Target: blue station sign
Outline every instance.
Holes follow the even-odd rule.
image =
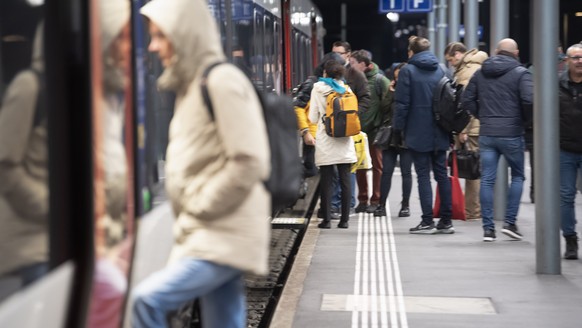
[[[383,13],[393,12],[398,13],[427,13],[433,11],[433,0],[380,0],[379,2],[380,12]]]

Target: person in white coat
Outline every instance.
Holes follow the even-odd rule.
[[[237,66],[227,63],[216,66],[210,72],[206,80],[207,89],[213,105],[214,120],[203,100],[201,85],[205,69],[217,62],[226,62],[216,24],[208,11],[207,2],[202,0],[152,0],[140,10],[148,20],[151,39],[148,50],[158,54],[165,70],[158,80],[159,88],[176,92],[175,112],[171,122],[166,165],[166,188],[176,219],[174,226],[175,244],[171,253],[169,265],[142,282],[134,292],[133,327],[167,327],[166,315],[194,299],[200,299],[202,323],[203,327],[239,328],[246,327],[246,311],[244,273],[264,274],[268,272],[270,196],[263,183],[270,174],[269,147],[261,105],[250,81]]]
[[[341,94],[349,90],[349,86],[343,82],[345,67],[335,60],[329,60],[324,65],[324,77],[314,84],[311,96],[311,108],[309,114],[309,120],[317,125],[315,149],[315,163],[320,168],[321,204],[323,219],[317,227],[327,229],[331,228],[330,217],[333,173],[335,164],[338,170],[341,189],[342,214],[337,228],[348,228],[351,193],[350,172],[351,164],[357,161],[353,139],[349,137],[332,137],[326,134],[323,121],[326,111],[326,96],[335,91]]]

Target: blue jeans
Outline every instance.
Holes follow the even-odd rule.
[[[422,220],[424,224],[431,224],[433,220],[433,210],[432,199],[433,201],[432,187],[430,181],[430,170],[432,165],[434,177],[437,182],[441,201],[440,210],[441,219],[446,222],[451,220],[452,212],[452,202],[451,187],[446,168],[446,151],[420,152],[410,150],[413,160],[417,177],[419,194],[422,212]]]
[[[398,156],[400,156],[400,165],[402,177],[402,201],[403,205],[409,205],[409,201],[412,187],[412,174],[411,170],[412,164],[412,156],[409,150],[390,147],[387,149],[383,150],[382,154],[383,166],[383,170],[381,180],[381,190],[380,205],[385,206],[391,187],[391,182],[394,170],[395,169]]]
[[[562,234],[564,237],[569,236],[576,235],[576,221],[574,204],[577,191],[576,188],[576,183],[578,171],[582,166],[582,154],[568,152],[561,150],[560,153],[560,209]]]
[[[509,188],[505,221],[506,224],[515,224],[519,208],[525,176],[524,175],[524,160],[525,142],[523,136],[515,137],[502,137],[480,136],[479,141],[482,174],[481,179],[481,191],[480,196],[483,225],[484,230],[495,230],[493,218],[493,195],[499,158],[502,154],[507,161],[511,170],[511,183]]]
[[[200,299],[202,327],[217,327],[240,328],[246,327],[246,312],[245,289],[241,271],[232,267],[216,264],[208,261],[192,258],[187,258],[173,264],[160,271],[156,272],[140,283],[133,293],[134,302],[133,307],[132,327],[139,328],[153,327],[157,328],[168,327],[166,316],[169,312],[177,310],[186,303],[195,299]]]
[[[337,169],[335,169],[332,184],[332,196],[331,205],[332,209],[337,209],[337,210],[341,209],[341,185],[340,185],[337,173]],[[356,179],[356,173],[351,173],[350,184],[351,182],[351,194],[350,207],[353,208],[355,207],[355,201]]]

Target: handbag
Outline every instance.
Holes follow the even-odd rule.
[[[368,138],[366,133],[360,131],[360,133],[352,137],[354,141],[354,145],[356,150],[357,161],[354,164],[355,170],[366,169],[372,169],[372,161],[369,149]]]
[[[390,125],[384,125],[379,128],[373,141],[373,145],[378,148],[382,149],[386,149],[391,146],[390,145],[392,137],[392,126]]]
[[[465,207],[465,201],[464,194],[459,181],[457,163],[457,159],[456,154],[453,150],[452,155],[452,176],[449,177],[451,186],[452,215],[451,219],[460,220],[466,220]],[[433,218],[440,218],[440,198],[439,191],[437,186],[436,192],[435,203],[433,209]]]
[[[449,153],[448,162],[449,167],[452,167],[452,161],[453,153],[456,157],[456,162],[458,170],[458,177],[463,179],[472,180],[476,180],[480,179],[481,175],[480,168],[480,155],[478,151],[467,150],[464,142],[461,149],[454,150]]]

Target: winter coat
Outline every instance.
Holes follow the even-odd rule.
[[[466,87],[475,72],[481,68],[482,64],[488,57],[487,53],[480,51],[477,49],[471,49],[465,53],[455,70],[454,74],[455,82],[459,85]],[[475,137],[479,136],[480,123],[478,119],[472,117],[469,123],[463,132]]]
[[[309,122],[308,118],[310,105],[310,98],[314,83],[316,83],[318,79],[316,76],[309,76],[299,87],[293,99],[293,103],[298,123],[298,129],[301,131],[308,130],[310,134],[314,137],[316,137],[317,124]]]
[[[370,103],[370,94],[368,89],[368,85],[366,77],[364,73],[348,65],[346,68],[345,80],[358,99],[358,110],[361,116],[365,112],[369,109]]]
[[[311,95],[311,108],[309,112],[309,120],[313,123],[317,123],[317,129],[315,151],[315,162],[317,166],[340,164],[348,164],[355,163],[357,159],[352,137],[332,137],[327,135],[323,121],[326,111],[326,96],[333,91],[332,87],[323,82],[316,82]],[[350,88],[341,81],[336,81],[341,85],[347,88]]]
[[[449,149],[449,136],[444,130],[437,126],[434,117],[432,105],[433,99],[433,91],[444,74],[443,70],[439,68],[438,59],[430,51],[423,51],[412,56],[409,61],[400,71],[395,92],[395,100],[396,104],[393,122],[393,128],[398,131],[403,131],[405,143],[410,149],[419,152],[442,151]]]
[[[582,95],[578,93],[576,89],[572,87],[568,71],[566,71],[559,77],[559,84],[560,138],[560,149],[570,152],[577,153],[582,153]]]
[[[159,78],[158,84],[161,88],[176,91],[175,111],[170,127],[166,166],[166,189],[177,219],[174,226],[175,244],[171,253],[170,262],[186,257],[201,259],[259,274],[267,274],[270,231],[270,197],[262,182],[268,178],[270,171],[270,157],[266,129],[260,104],[252,85],[243,72],[230,63],[216,66],[208,75],[207,84],[214,111],[214,120],[210,115],[201,93],[202,72],[212,63],[225,60],[216,24],[208,12],[206,2],[198,0],[154,0],[143,7],[140,12],[157,25],[172,43],[175,57]]]
[[[480,135],[484,136],[505,137],[512,137],[524,135],[524,122],[528,120],[531,115],[533,106],[533,85],[531,73],[526,69],[513,57],[505,54],[499,54],[484,61],[481,69],[476,72],[463,93],[461,100],[461,107],[480,119]]]
[[[374,67],[365,73],[368,83],[368,88],[370,95],[370,101],[368,110],[365,112],[360,114],[360,118],[362,129],[368,136],[369,140],[374,140],[376,133],[384,120],[391,110],[390,111],[391,97],[391,93],[389,92],[390,80],[384,76],[379,73],[378,65],[374,64]],[[377,82],[377,75],[380,74],[381,79]],[[379,89],[376,83],[379,83]],[[377,91],[380,90],[380,95]]]
[[[48,218],[49,212],[47,124],[46,115],[39,123],[35,124],[35,115],[41,84],[38,74],[44,72],[44,60],[42,50],[42,24],[37,29],[33,48],[32,69],[22,71],[14,78],[6,90],[1,103],[0,116],[0,254],[3,254],[0,263],[0,275],[27,265],[48,261]]]

